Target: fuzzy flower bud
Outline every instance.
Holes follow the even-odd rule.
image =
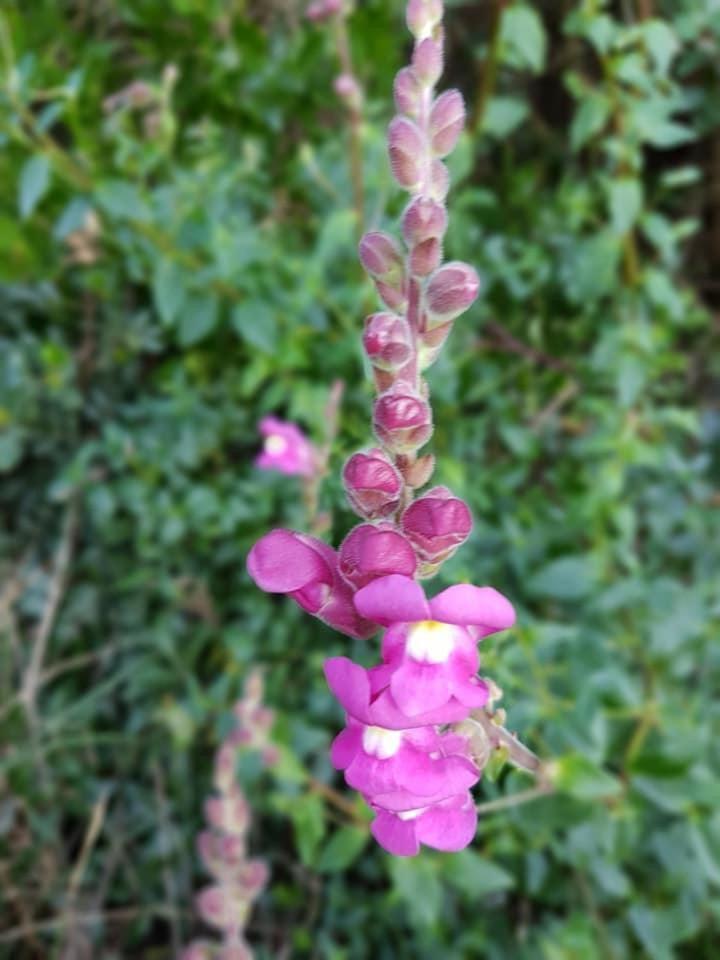
[[[428,403],[408,387],[401,386],[386,392],[377,398],[374,405],[373,424],[378,439],[387,447],[397,453],[409,453],[424,445],[429,439],[432,433],[432,414]]]
[[[357,513],[369,519],[374,519],[386,516],[394,512],[398,506],[403,487],[403,481],[396,468],[383,451],[378,448],[374,448],[365,453],[357,453],[350,457],[343,470],[343,482],[348,499]]]
[[[385,312],[374,313],[366,319],[363,337],[363,343],[367,356],[374,367],[391,372],[398,370],[407,363],[412,354],[412,338],[407,320],[399,315]]]
[[[365,269],[370,276],[392,285],[397,285],[402,281],[404,273],[404,263],[402,251],[392,236],[379,231],[365,233],[359,244],[359,253],[360,259]]]
[[[394,82],[394,99],[398,113],[404,114],[416,120],[420,110],[422,95],[422,88],[414,71],[409,67],[405,67],[398,72]]]
[[[439,157],[447,156],[454,148],[465,124],[465,107],[462,95],[456,90],[448,90],[441,94],[432,105],[430,116],[430,136],[433,152]]]
[[[428,197],[417,197],[411,201],[403,213],[402,222],[402,230],[405,241],[411,247],[430,239],[439,239],[443,237],[447,228],[447,212],[444,205]]]
[[[443,51],[441,42],[429,37],[420,41],[415,47],[412,58],[412,68],[418,78],[425,87],[432,88],[438,82],[443,70]]]
[[[359,109],[362,103],[362,91],[357,79],[351,74],[347,73],[343,73],[336,77],[333,85],[336,94],[351,110],[355,110]]]
[[[375,524],[362,524],[352,529],[341,545],[339,551],[339,571],[344,578],[354,589],[359,589],[379,577],[397,573],[412,577],[416,571],[417,561],[413,548],[404,536],[389,523]]]
[[[430,274],[439,267],[442,259],[442,247],[439,240],[432,238],[419,244],[412,249],[409,260],[410,273],[414,276],[420,277],[424,277]]]
[[[405,117],[397,116],[391,122],[388,129],[388,149],[392,172],[399,185],[411,192],[419,190],[425,173],[426,142],[425,137],[419,127],[411,120]]]
[[[407,7],[406,17],[408,29],[418,40],[431,35],[442,19],[443,13],[443,5],[442,0],[409,0]]]
[[[426,292],[426,301],[429,314],[429,326],[438,326],[448,322],[468,309],[477,297],[480,286],[480,281],[476,271],[469,265],[462,262],[450,262],[439,268],[430,279]]]
[[[436,158],[432,162],[431,168],[430,187],[430,196],[435,200],[439,202],[443,202],[447,196],[449,190],[450,182],[449,172],[445,164],[440,160]]]
[[[439,486],[434,488],[408,506],[401,517],[401,528],[414,547],[421,558],[434,563],[445,559],[462,543],[468,538],[472,528],[472,518],[469,510],[464,501],[454,496],[446,487]]]

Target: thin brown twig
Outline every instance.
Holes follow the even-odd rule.
[[[530,422],[529,426],[533,431],[537,431],[549,420],[558,413],[560,409],[564,406],[578,394],[580,388],[577,382],[573,380],[568,380],[552,399]]]
[[[492,341],[506,350],[540,365],[566,372],[570,372],[574,369],[569,362],[563,359],[552,356],[529,345],[518,339],[500,324],[494,321],[485,323],[482,333],[490,335]]]
[[[165,905],[150,905],[143,907],[133,907],[119,908],[102,911],[93,911],[77,915],[73,920],[80,926],[90,926],[96,924],[127,920],[133,920],[138,917],[148,915],[168,918],[172,916],[178,918],[182,913],[177,910],[169,910]],[[65,915],[18,926],[0,933],[0,944],[13,943],[28,937],[34,937],[39,934],[52,933],[64,929],[67,925],[67,917]]]

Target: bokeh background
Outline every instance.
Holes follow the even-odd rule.
[[[273,875],[248,924],[257,958],[559,960],[715,960],[720,954],[720,399],[720,4],[715,0],[490,0],[447,3],[448,82],[464,90],[472,122],[453,160],[448,255],[473,262],[484,278],[483,296],[461,320],[431,378],[439,481],[470,501],[477,522],[471,540],[444,569],[438,586],[460,579],[493,584],[514,599],[518,627],[484,643],[484,670],[503,687],[509,726],[564,772],[553,795],[483,816],[475,845],[461,854],[392,859],[367,840],[366,814],[330,767],[326,749],[342,719],[323,682],[321,662],[329,654],[365,655],[362,648],[253,587],[243,565],[250,544],[273,525],[309,527],[297,480],[254,469],[258,418],[269,412],[295,421],[322,444],[328,391],[338,377],[346,386],[322,502],[336,543],[352,524],[337,478],[344,456],[368,443],[371,394],[358,339],[363,317],[376,303],[356,260],[347,111],[332,89],[339,67],[332,30],[309,23],[295,0],[2,0],[0,27],[0,955],[11,958],[171,958],[203,928],[192,899],[206,878],[194,851],[215,752],[251,667],[262,666],[280,760],[268,770],[247,753],[237,771],[254,810],[250,849],[267,861]],[[348,20],[354,64],[366,91],[361,128],[366,225],[394,225],[403,198],[391,181],[383,145],[393,74],[410,52],[401,0],[366,0]],[[533,785],[506,768],[483,780],[477,800],[487,803]]]

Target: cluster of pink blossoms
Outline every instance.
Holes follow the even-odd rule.
[[[215,758],[214,771],[215,794],[206,800],[205,813],[208,826],[198,837],[198,853],[214,881],[197,895],[197,909],[204,921],[221,934],[222,942],[196,941],[184,950],[180,960],[252,960],[253,954],[244,937],[244,931],[253,904],[267,884],[269,874],[266,864],[262,860],[247,858],[247,835],[250,824],[250,809],[236,777],[236,763],[239,750],[247,749],[257,751],[266,767],[277,763],[277,750],[269,740],[274,714],[262,704],[263,689],[262,678],[258,671],[252,671],[246,682],[243,698],[237,702],[234,709],[236,725],[219,748]]]
[[[432,576],[469,536],[473,524],[467,504],[440,485],[415,498],[415,491],[430,481],[435,458],[419,454],[433,430],[428,387],[422,373],[435,361],[457,317],[471,305],[480,290],[475,269],[461,262],[443,263],[443,240],[447,225],[446,197],[450,180],[443,160],[453,149],[465,123],[463,96],[454,89],[436,96],[434,90],[443,66],[442,0],[408,0],[406,21],[415,39],[411,65],[399,71],[394,88],[397,112],[388,129],[389,158],[394,177],[411,196],[402,218],[403,248],[391,235],[375,230],[362,237],[359,256],[385,307],[365,320],[363,342],[378,393],[373,409],[373,429],[378,445],[349,457],[342,474],[349,503],[363,521],[349,532],[337,550],[303,533],[275,529],[253,546],[248,559],[248,571],[262,590],[289,595],[305,610],[346,635],[365,639],[384,627],[380,664],[368,670],[343,657],[329,659],[324,667],[330,688],[346,712],[346,726],[333,743],[331,759],[351,787],[358,789],[376,814],[371,830],[381,845],[395,855],[415,855],[422,843],[442,850],[462,850],[474,837],[477,816],[470,790],[483,772],[474,758],[464,721],[489,701],[489,684],[479,677],[478,640],[515,622],[512,604],[492,588],[458,584],[427,600],[416,579]]]

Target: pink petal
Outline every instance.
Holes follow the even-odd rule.
[[[410,718],[444,706],[451,697],[450,683],[445,664],[420,663],[409,658],[396,670],[392,677],[390,687],[394,699],[401,711]]]
[[[260,588],[270,593],[288,593],[302,589],[308,584],[317,581],[328,583],[332,581],[332,571],[326,560],[327,554],[324,549],[316,549],[315,544],[327,546],[308,537],[309,544],[292,532],[284,529],[276,529],[263,536],[250,550],[247,560],[247,567],[250,575]]]
[[[509,601],[495,589],[490,587],[478,587],[468,584],[456,584],[441,592],[430,601],[430,608],[433,618],[442,622],[463,625],[474,625],[480,628],[484,635],[510,627],[515,621],[515,612]]]
[[[332,744],[330,752],[330,759],[335,769],[343,770],[348,767],[361,747],[362,735],[360,726],[349,720],[348,726],[337,735]]]
[[[366,722],[389,729],[404,730],[431,725],[457,723],[467,718],[468,708],[454,698],[450,698],[446,704],[439,708],[426,711],[413,716],[406,715],[397,705],[388,688],[378,695],[371,705],[369,713],[372,719]]]
[[[489,695],[489,691],[487,686],[484,681],[476,677],[457,679],[453,678],[451,682],[451,688],[453,696],[470,709],[478,709],[482,707],[487,703]]]
[[[324,665],[324,671],[329,686],[332,692],[346,711],[356,719],[366,723],[373,723],[369,716],[370,687],[367,672],[361,667],[344,657],[328,658]]]
[[[396,783],[394,774],[396,758],[382,759],[366,754],[360,749],[345,773],[345,780],[348,785],[362,793],[371,795],[388,791],[395,789]]]
[[[390,813],[383,811],[379,811],[371,826],[371,832],[379,844],[387,851],[397,856],[415,856],[419,851],[419,845],[415,830],[415,821],[404,821]]]
[[[380,577],[361,589],[356,593],[354,602],[357,610],[364,617],[386,626],[395,623],[413,622],[428,619],[429,608],[422,589],[419,584],[410,578],[396,573],[385,577]]]
[[[468,793],[463,796],[452,798],[430,808],[418,817],[416,828],[417,837],[423,843],[438,850],[453,852],[463,849],[471,843],[475,835],[477,827],[477,814],[471,795]]]
[[[397,755],[395,771],[398,783],[402,788],[420,796],[431,796],[435,795],[448,796],[466,791],[479,780],[479,772],[472,762],[462,757],[453,757],[432,759],[425,753],[408,747]]]

